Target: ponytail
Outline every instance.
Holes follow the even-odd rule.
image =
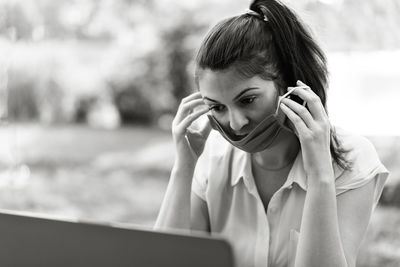
[[[326,95],[325,91],[327,83],[327,77],[328,73],[326,65],[326,57],[322,51],[312,38],[308,31],[304,27],[297,16],[287,7],[278,1],[260,0],[262,1],[255,0],[250,4],[250,9],[256,12],[268,20],[269,27],[275,47],[275,50],[277,54],[278,68],[287,86],[295,86],[297,80],[301,80],[316,92],[319,96],[325,108],[326,105]]]
[[[277,0],[273,1],[269,0],[255,0],[250,4],[250,9],[260,15],[269,25],[269,29],[271,33],[277,55],[277,60],[278,68],[287,86],[295,86],[297,80],[301,80],[306,84],[319,96],[324,107],[327,113],[326,100],[327,79],[328,75],[326,58],[323,52],[310,35],[294,12]],[[330,133],[330,151],[333,158],[338,165],[343,169],[351,169],[351,163],[346,159],[345,154],[350,151],[343,148],[337,136],[333,126]]]

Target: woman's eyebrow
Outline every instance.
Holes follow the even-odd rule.
[[[258,87],[249,87],[251,88],[247,88],[245,89],[236,96],[233,100],[234,101],[235,101],[241,97],[242,95],[251,90],[258,89]]]
[[[219,103],[218,101],[212,99],[207,97],[203,97],[203,100],[207,100],[212,102]]]
[[[233,101],[235,101],[241,97],[242,95],[251,90],[258,89],[260,88],[258,87],[249,87],[251,88],[247,88],[242,91],[236,96],[234,97]],[[208,100],[212,102],[219,103],[219,102],[210,98],[205,96],[204,98],[203,96],[203,100]]]

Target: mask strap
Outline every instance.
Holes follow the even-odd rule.
[[[288,96],[297,88],[305,89],[310,87],[304,86],[298,86],[300,87],[295,87],[293,88],[283,95],[279,97],[278,102],[277,108],[275,112],[275,115],[277,115],[279,110],[280,103],[282,99]],[[306,102],[304,102],[303,105],[304,107],[306,104]]]
[[[280,104],[282,99],[290,95],[296,88],[292,88],[292,89],[288,91],[288,92],[283,95],[278,97],[278,103],[275,113],[276,116],[278,113]]]

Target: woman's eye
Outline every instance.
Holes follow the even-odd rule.
[[[254,96],[250,97],[244,98],[240,101],[242,104],[250,104],[254,102],[252,101],[254,101],[256,97]]]

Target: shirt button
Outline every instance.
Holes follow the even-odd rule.
[[[270,213],[274,213],[276,211],[276,207],[275,206],[271,206],[268,208],[268,212]]]

